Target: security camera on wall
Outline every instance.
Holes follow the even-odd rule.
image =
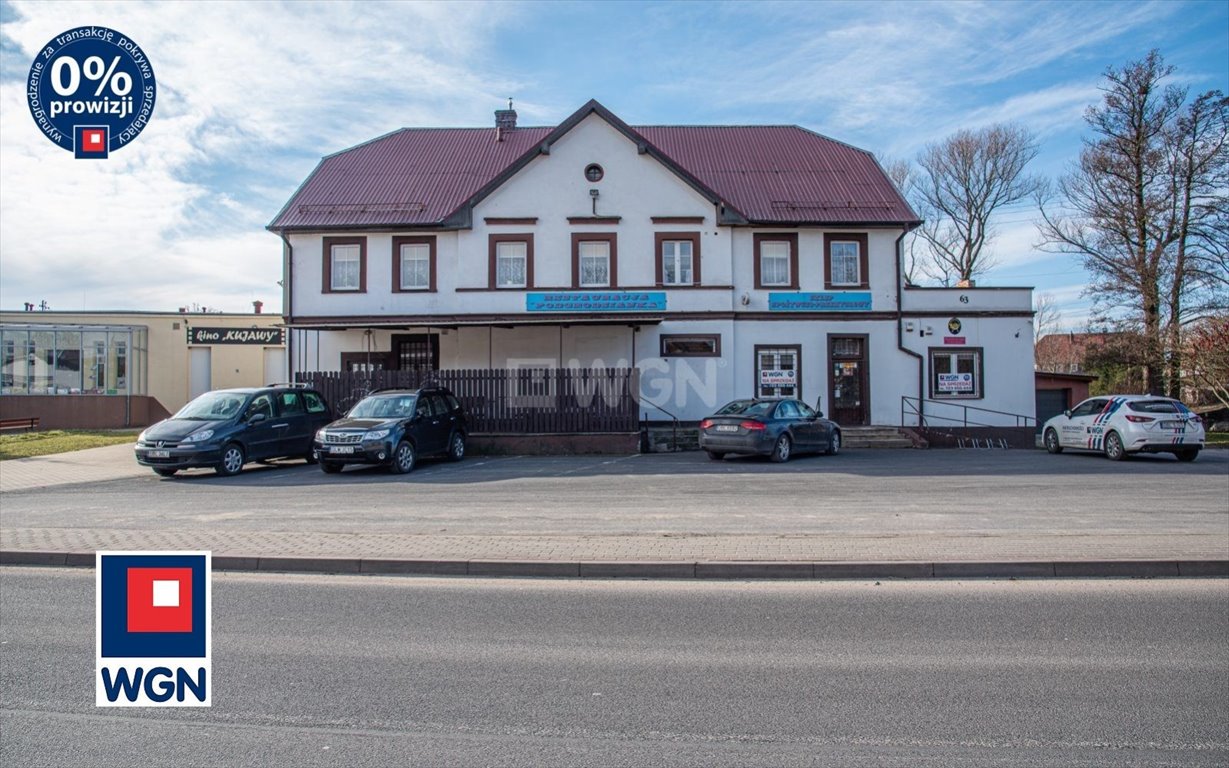
[[[741,296],[740,299],[741,304],[745,306],[750,304],[750,298],[749,293],[744,292]]]

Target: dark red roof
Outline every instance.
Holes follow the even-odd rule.
[[[269,226],[273,230],[413,226],[469,226],[469,209],[590,113],[596,112],[712,201],[724,204],[726,223],[903,224],[918,220],[869,153],[795,126],[667,126],[629,127],[593,100],[558,127],[524,127],[505,133],[502,141],[495,141],[495,128],[404,129],[325,158]]]

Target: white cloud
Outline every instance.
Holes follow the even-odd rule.
[[[47,299],[54,309],[173,308],[189,301],[243,312],[250,294],[278,312],[281,242],[262,229],[322,155],[403,126],[488,123],[489,111],[518,85],[486,63],[485,48],[496,27],[518,11],[513,4],[169,3],[85,4],[14,2],[3,27],[7,60],[31,61],[38,47],[80,20],[113,28],[135,39],[148,54],[159,85],[154,117],[139,138],[103,162],[80,162],[39,135],[25,104],[23,73],[8,73],[0,89],[0,239],[4,277],[0,290],[0,307]]]

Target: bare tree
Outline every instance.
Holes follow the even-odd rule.
[[[897,189],[906,200],[910,200],[913,195],[916,182],[916,176],[913,166],[906,160],[890,158],[885,158],[882,162],[883,169]],[[902,269],[906,285],[917,285],[921,276],[918,255],[918,237],[915,230],[908,233],[902,244],[903,262]]]
[[[1187,353],[1188,369],[1193,385],[1209,395],[1222,405],[1229,408],[1229,314],[1204,318],[1192,326],[1187,337],[1188,348]]]
[[[1048,251],[1080,255],[1093,278],[1088,290],[1101,314],[1119,319],[1118,327],[1139,333],[1144,388],[1152,394],[1162,393],[1168,371],[1171,392],[1180,393],[1181,328],[1198,306],[1207,312],[1225,288],[1224,241],[1216,239],[1225,227],[1224,177],[1226,164],[1226,100],[1219,92],[1204,93],[1185,110],[1186,89],[1161,83],[1172,72],[1155,49],[1144,60],[1106,71],[1103,102],[1085,113],[1095,137],[1087,139],[1077,167],[1059,181],[1057,191],[1062,207],[1056,210],[1042,194],[1041,246]]]
[[[1012,125],[993,125],[977,131],[961,130],[941,142],[927,146],[916,159],[920,170],[911,189],[911,199],[924,221],[917,233],[927,246],[928,260],[923,268],[929,276],[946,285],[956,281],[969,281],[992,266],[986,246],[993,240],[992,217],[1000,208],[1033,196],[1042,185],[1041,179],[1024,174],[1025,167],[1037,155],[1038,147],[1034,136],[1024,127]]]
[[[1034,315],[1033,319],[1034,335],[1034,345],[1046,336],[1061,332],[1062,315],[1054,296],[1044,292],[1036,295],[1034,301]]]

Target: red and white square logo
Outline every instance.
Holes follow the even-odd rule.
[[[109,129],[105,126],[75,126],[75,149],[74,156],[79,159],[106,159],[109,154]]]
[[[192,570],[188,568],[148,568],[134,567],[127,570],[127,632],[192,632],[192,589]]]

